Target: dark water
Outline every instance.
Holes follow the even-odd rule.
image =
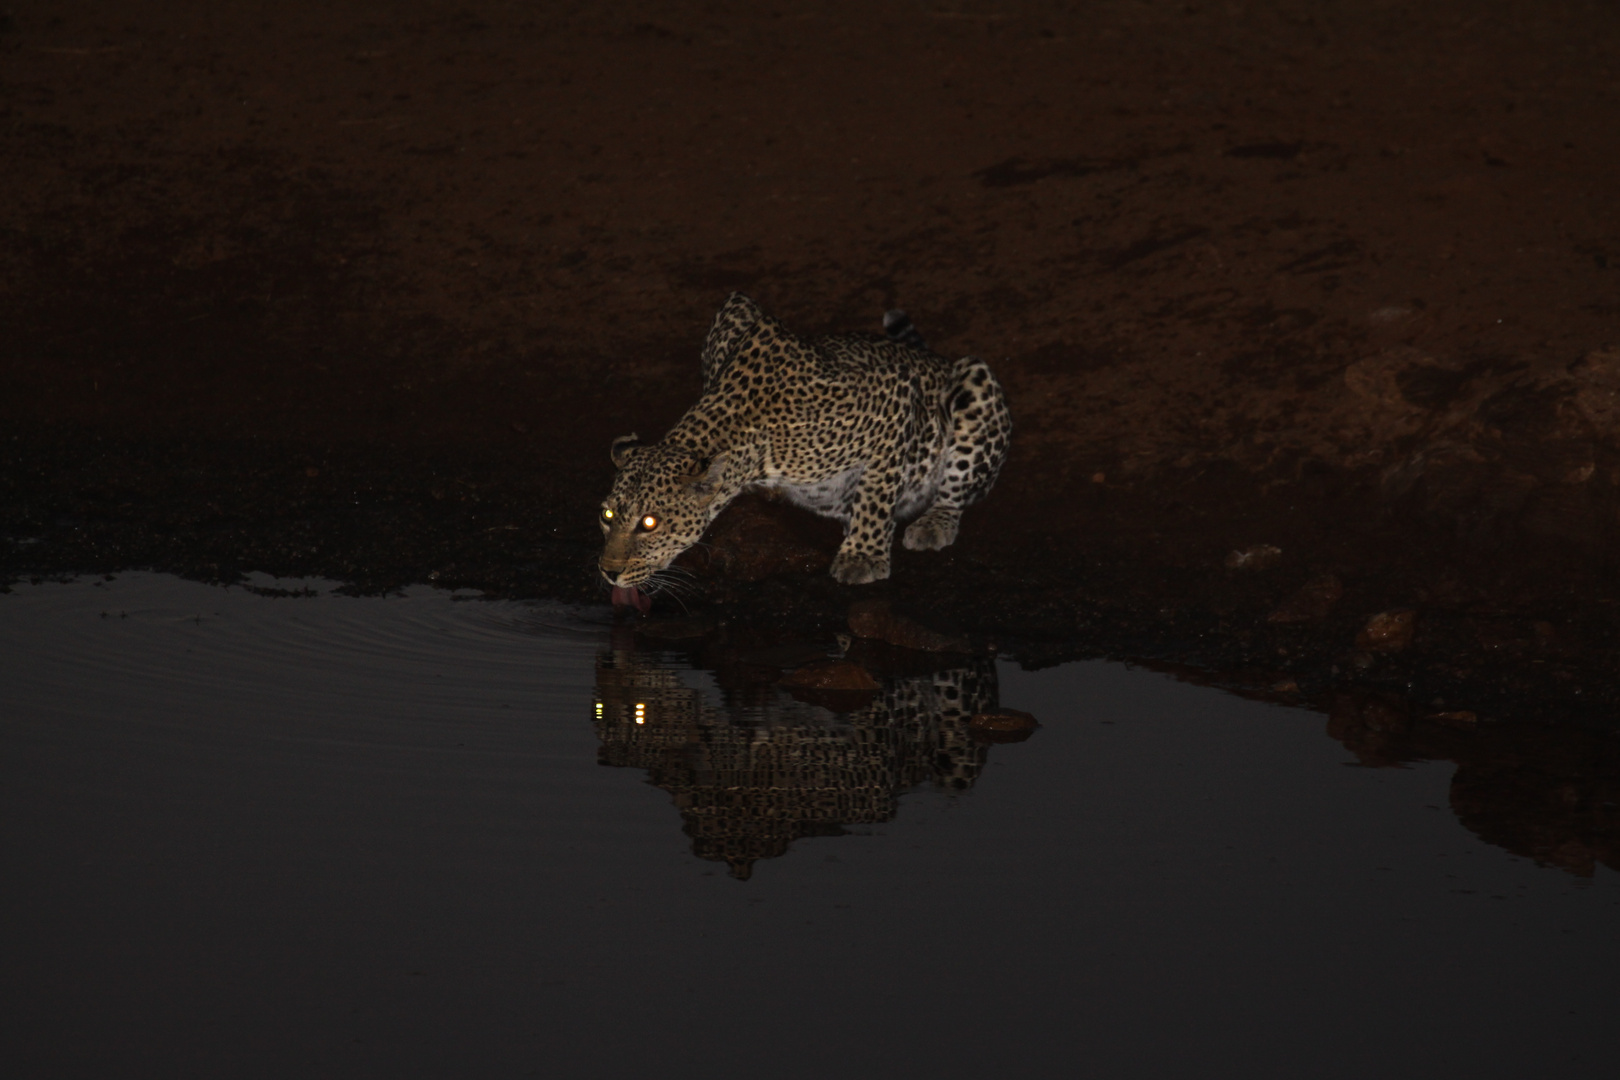
[[[21,586],[0,600],[0,849],[4,856],[4,1056],[11,1076],[1101,1076],[1613,1076],[1620,993],[1620,882],[1599,862],[1583,877],[1487,843],[1454,816],[1451,763],[1373,769],[1323,732],[1324,718],[1100,661],[1029,673],[1006,661],[889,670],[884,691],[838,714],[770,687],[766,676],[816,655],[816,647],[772,645],[714,674],[612,629],[604,614],[413,593],[403,599],[273,598],[137,574],[109,582]],[[995,702],[1037,714],[1044,726],[1027,742],[990,745],[971,736],[966,715]]]

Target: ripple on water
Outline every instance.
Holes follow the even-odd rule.
[[[337,709],[348,727],[365,715],[385,722],[366,726],[403,737],[416,725],[438,722],[462,724],[478,712],[519,707],[550,714],[587,694],[602,617],[556,605],[494,601],[460,602],[438,590],[419,588],[386,599],[343,597],[324,582],[297,583],[318,595],[268,598],[242,588],[222,588],[137,572],[110,581],[84,580],[17,588],[0,606],[0,671],[13,706],[39,713],[117,712],[128,722],[184,723],[194,712],[235,723],[315,721]]]
[[[22,1075],[291,1075],[315,1069],[325,1075],[839,1075],[899,1061],[915,1075],[1071,1076],[1078,1059],[1101,1076],[1206,1076],[1211,1060],[1231,1074],[1341,1076],[1607,1076],[1619,952],[1614,874],[1602,864],[1584,881],[1487,846],[1448,813],[1449,760],[1375,770],[1323,733],[1323,717],[1100,661],[1031,672],[981,657],[956,674],[896,668],[866,704],[839,711],[785,697],[771,676],[817,650],[742,643],[725,672],[695,669],[692,654],[642,647],[602,609],[457,599],[433,589],[359,600],[307,582],[315,597],[274,597],[131,573],[113,581],[23,586],[0,598],[0,849],[7,871],[0,923],[13,929],[4,977]],[[1041,718],[1030,742],[986,747],[962,727],[963,714],[995,699]]]

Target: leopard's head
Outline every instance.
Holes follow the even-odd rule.
[[[615,439],[610,453],[618,471],[612,489],[601,505],[598,518],[606,542],[598,564],[603,577],[615,587],[632,588],[642,585],[698,540],[726,501],[718,497],[724,457],[705,458],[678,444],[663,443],[641,446],[633,435]]]

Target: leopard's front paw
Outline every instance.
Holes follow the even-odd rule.
[[[945,548],[954,542],[957,536],[960,514],[959,510],[936,507],[930,510],[908,526],[903,535],[903,545],[909,550],[937,550]]]
[[[873,556],[840,552],[834,559],[830,569],[831,575],[839,582],[851,585],[865,584],[885,579],[890,576],[890,562],[887,556]]]

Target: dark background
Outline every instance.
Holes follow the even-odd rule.
[[[884,308],[903,305],[941,352],[986,356],[1006,384],[1017,427],[1003,483],[946,556],[901,556],[890,595],[982,635],[1046,640],[1055,652],[1122,651],[1301,680],[1307,694],[1352,677],[1423,697],[1457,685],[1489,707],[1607,712],[1616,642],[1611,552],[1620,518],[1619,224],[1620,12],[1606,3],[974,3],[564,5],[520,4],[57,3],[0,18],[0,574],[153,566],[222,581],[248,570],[335,576],[370,590],[430,579],[516,595],[595,596],[593,505],[608,481],[607,441],[629,430],[655,438],[695,396],[701,334],[728,290],[743,289],[802,332],[875,330]],[[712,566],[716,598],[770,592],[826,621],[849,598],[818,573],[836,538],[768,507],[719,525],[780,564]],[[1389,607],[1420,612],[1413,646],[1355,668],[1355,633]],[[1296,624],[1267,621],[1301,587],[1332,575],[1343,598]],[[1256,575],[1224,570],[1227,553],[1260,542],[1281,548],[1281,563]]]

